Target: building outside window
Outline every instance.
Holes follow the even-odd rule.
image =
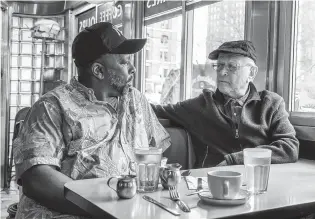
[[[297,23],[296,28],[297,36],[295,42],[294,51],[296,59],[295,64],[293,71],[291,96],[291,100],[292,106],[290,110],[300,112],[315,112],[315,87],[314,85],[315,77],[315,17],[314,13],[315,7],[315,2],[311,1],[297,1],[296,15],[296,19]]]
[[[150,43],[145,45],[146,51],[150,50],[150,57],[146,57],[144,61],[145,65],[150,65],[150,68],[145,68],[145,72],[144,93],[149,102],[157,104],[162,104],[167,100],[168,103],[175,103],[179,101],[179,76],[181,48],[181,38],[182,16],[178,16],[170,19],[146,25],[144,29]],[[166,69],[168,70],[166,74]],[[163,30],[160,28],[163,27]]]
[[[208,54],[224,42],[234,40],[244,40],[245,12],[245,1],[221,1],[217,2],[212,2],[205,6],[197,7],[189,12],[188,19],[193,19],[192,29],[186,38],[188,44],[192,45],[191,51],[187,58],[188,68],[184,73],[176,70],[180,70],[182,54],[181,48],[182,24],[182,17],[179,16],[146,25],[145,28],[145,33],[151,44],[146,44],[146,48],[150,50],[150,57],[146,56],[145,64],[151,64],[150,72],[145,72],[145,80],[143,88],[146,96],[150,102],[157,103],[164,103],[163,98],[164,91],[173,87],[172,92],[178,92],[171,98],[164,98],[169,103],[178,103],[180,97],[185,98],[192,98],[198,96],[204,88],[216,90],[216,72],[211,68],[212,64],[208,58]],[[180,73],[185,74],[184,78],[185,82],[181,86],[185,85],[185,89],[174,89],[180,87]],[[164,68],[169,70],[167,76]],[[181,96],[179,92],[186,92]],[[150,90],[145,88],[150,86]],[[175,79],[176,83],[172,83]]]
[[[197,97],[202,91],[202,89],[207,88],[212,90],[216,90],[216,73],[211,66],[211,62],[208,58],[208,54],[220,46],[223,42],[235,40],[244,40],[245,12],[245,1],[220,1],[207,6],[201,7],[194,10],[193,33],[193,45],[192,64],[191,77],[187,79],[187,86],[190,86],[190,97]]]

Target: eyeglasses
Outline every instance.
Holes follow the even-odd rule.
[[[213,69],[217,71],[220,71],[224,69],[225,66],[229,72],[234,72],[238,70],[242,67],[248,66],[252,66],[250,64],[242,65],[244,66],[237,64],[239,63],[229,63],[226,65],[222,63],[216,63],[212,64]]]

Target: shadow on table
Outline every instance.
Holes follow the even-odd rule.
[[[197,204],[197,207],[207,211],[207,215],[201,215],[204,216],[207,218],[215,218],[216,216],[216,212],[217,210],[221,212],[222,212],[222,209],[226,209],[228,214],[228,215],[223,218],[229,218],[229,215],[234,218],[244,218],[244,215],[235,216],[236,212],[239,212],[241,206],[243,212],[246,213],[250,211],[251,210],[251,206],[248,202],[242,205],[232,206],[226,206],[220,205],[208,204],[201,200],[199,200]],[[235,215],[233,212],[235,208]],[[220,216],[224,216],[222,215],[220,214]],[[217,216],[219,216],[218,214]]]

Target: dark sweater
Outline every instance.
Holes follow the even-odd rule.
[[[158,105],[151,105],[158,117],[169,119],[173,122],[177,123],[185,128],[200,141],[208,146],[206,150],[201,150],[195,149],[197,156],[206,156],[206,166],[213,166],[219,163],[225,159],[229,165],[236,164],[243,164],[243,149],[256,147],[263,148],[267,148],[272,150],[272,163],[281,163],[296,162],[298,158],[299,143],[295,135],[295,131],[288,118],[288,114],[285,109],[284,99],[277,94],[266,90],[258,92],[253,84],[250,82],[250,93],[242,109],[239,127],[238,126],[239,137],[235,137],[235,128],[232,121],[222,112],[224,101],[224,97],[222,93],[217,90],[216,92],[204,89],[202,94],[198,97],[171,105],[162,106]]]

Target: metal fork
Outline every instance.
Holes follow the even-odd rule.
[[[175,201],[181,210],[185,212],[189,212],[191,211],[187,204],[186,204],[182,201],[180,200],[180,196],[178,192],[176,187],[170,187],[169,190],[171,200]]]

